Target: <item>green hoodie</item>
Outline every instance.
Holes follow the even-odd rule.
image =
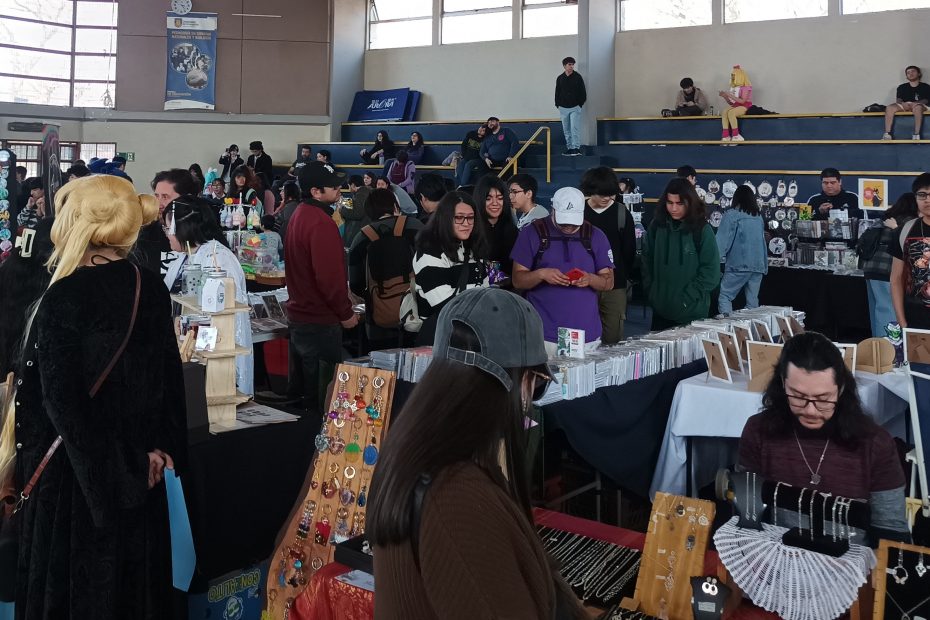
[[[700,235],[700,252],[695,243],[695,234],[677,221],[662,223],[654,222],[649,226],[643,250],[642,273],[646,296],[655,313],[664,318],[679,324],[687,324],[694,320],[708,318],[710,303],[710,294],[718,285],[721,277],[719,253],[712,228],[705,223]]]

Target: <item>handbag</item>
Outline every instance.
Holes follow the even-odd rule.
[[[4,519],[0,532],[0,602],[13,602],[15,598],[18,562],[18,533],[14,520],[16,515],[30,498],[31,493],[62,441],[60,434],[52,443],[31,477],[16,500],[9,518]],[[135,294],[129,326],[122,342],[112,358],[88,392],[90,398],[93,399],[121,356],[133,331],[139,304],[141,288],[141,274],[138,267],[133,265],[136,276]]]

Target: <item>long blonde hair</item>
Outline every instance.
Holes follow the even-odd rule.
[[[751,82],[746,73],[741,67],[740,65],[734,65],[731,71],[731,78],[730,83],[731,87],[751,86]]]
[[[158,215],[158,204],[153,196],[136,194],[132,184],[126,180],[112,175],[94,175],[73,180],[61,188],[55,195],[55,220],[51,232],[51,239],[55,247],[47,265],[52,275],[49,286],[73,273],[81,264],[88,249],[113,248],[120,256],[126,256],[136,241],[141,227],[155,221]],[[15,462],[15,392],[9,397],[0,432],[0,485],[10,478]],[[41,297],[30,310],[24,333],[24,341],[28,337],[38,308],[41,302]]]

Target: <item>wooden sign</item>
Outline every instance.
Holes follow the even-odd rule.
[[[930,330],[904,328],[905,360],[909,363],[913,363],[930,364]]]
[[[747,345],[749,353],[749,369],[750,379],[747,390],[754,392],[763,392],[774,375],[783,348],[783,344],[776,344],[761,342],[749,342]]]
[[[871,338],[861,341],[857,347],[856,360],[856,369],[862,371],[869,372],[875,374],[882,374],[893,370],[895,354],[894,346],[885,338]]]
[[[724,352],[720,341],[702,338],[702,343],[708,367],[708,376],[728,383],[732,383],[732,378],[730,373],[730,369],[724,356]]]

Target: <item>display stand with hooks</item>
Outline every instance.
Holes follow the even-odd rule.
[[[341,364],[335,370],[333,386],[326,401],[330,405],[321,428],[309,450],[315,450],[314,458],[296,502],[278,536],[270,564],[266,590],[266,619],[283,620],[296,599],[306,588],[313,573],[332,562],[337,544],[363,533],[371,481],[383,440],[389,426],[396,378],[392,371]]]
[[[882,539],[879,543],[876,566],[873,571],[874,600],[873,611],[874,620],[894,619],[903,618],[911,620],[930,617],[930,552],[930,548],[898,542],[894,542]]]
[[[217,342],[212,351],[197,351],[193,355],[206,364],[206,390],[208,417],[211,432],[220,432],[234,428],[236,421],[236,410],[237,406],[250,400],[250,396],[236,391],[236,356],[251,354],[250,349],[237,345],[235,340],[236,326],[236,316],[240,313],[249,311],[249,306],[236,303],[234,295],[225,295],[224,309],[217,312],[204,311],[197,297],[186,297],[173,295],[172,300],[186,309],[195,313],[211,317],[211,326],[217,329]]]
[[[692,618],[691,602],[692,594],[690,578],[703,575],[704,559],[715,514],[715,508],[712,502],[658,492],[655,496],[641,561],[634,598],[622,601],[620,606],[634,611],[638,610],[657,617],[686,620]]]

